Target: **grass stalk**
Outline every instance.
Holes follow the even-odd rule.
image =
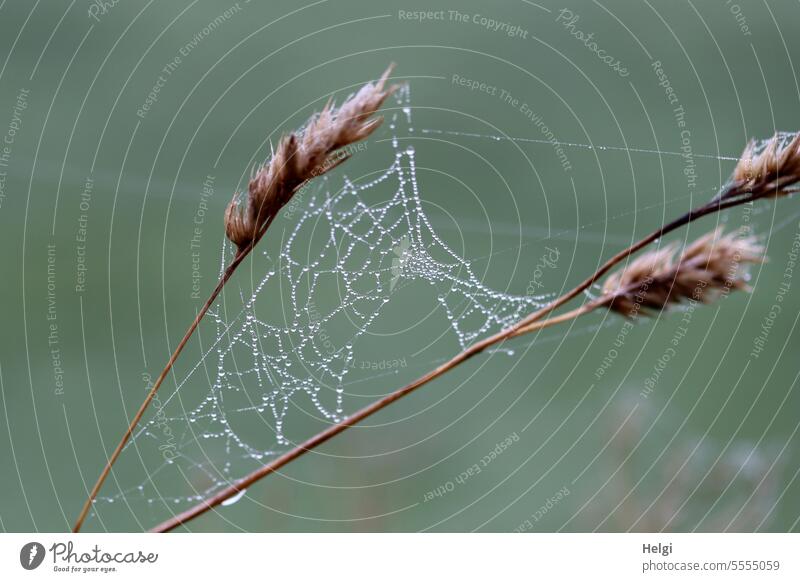
[[[610,258],[592,275],[556,300],[510,327],[484,339],[474,344],[433,370],[320,432],[269,463],[255,470],[245,477],[231,484],[211,497],[168,519],[150,530],[152,532],[167,532],[187,523],[242,492],[254,483],[271,474],[353,426],[489,348],[501,344],[508,339],[572,320],[603,306],[610,306],[619,294],[632,292],[638,283],[631,287],[612,294],[604,295],[569,312],[547,319],[543,319],[559,307],[582,293],[614,267],[637,251],[663,236],[704,216],[763,197],[756,192],[742,192],[733,196],[734,184],[724,192],[729,195],[725,200],[717,199],[692,211],[662,227]]]
[[[285,136],[267,163],[257,171],[249,182],[245,206],[236,193],[225,211],[225,235],[238,247],[234,258],[226,268],[217,285],[187,330],[128,426],[121,439],[109,458],[89,494],[77,518],[72,531],[76,533],[80,530],[112,468],[175,362],[230,278],[264,235],[278,213],[307,182],[328,172],[350,158],[343,148],[366,138],[380,126],[382,118],[374,116],[387,97],[395,91],[397,86],[384,87],[394,66],[390,65],[377,82],[364,85],[359,91],[345,100],[338,109],[330,99],[321,112],[312,116],[302,130]]]

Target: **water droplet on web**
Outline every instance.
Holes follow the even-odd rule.
[[[314,183],[306,196],[298,196],[292,210],[282,215],[281,252],[254,257],[240,286],[226,287],[225,301],[210,311],[204,323],[203,350],[207,350],[178,388],[177,398],[165,397],[164,406],[174,409],[167,416],[177,447],[175,463],[211,485],[192,497],[202,500],[293,445],[283,434],[297,419],[312,416],[332,423],[343,418],[349,403],[350,372],[380,338],[370,335],[397,289],[411,287],[423,306],[438,300],[439,322],[462,349],[481,338],[508,327],[543,304],[542,297],[528,297],[523,286],[517,295],[492,290],[468,261],[448,247],[436,233],[424,211],[424,189],[416,174],[415,149],[397,135],[401,129],[410,133],[411,108],[408,93],[401,89],[395,96],[403,109],[390,116],[391,141],[370,141],[370,151],[392,148],[383,166],[360,180],[344,180],[338,171]],[[182,492],[166,492],[159,482],[159,504],[167,500],[184,503],[191,499]],[[152,439],[165,438],[153,420],[130,441],[145,436]],[[234,254],[229,244],[222,249],[221,271]],[[362,371],[375,377],[401,373],[401,369]],[[243,490],[222,505],[232,505],[244,495]],[[343,314],[352,325],[345,330],[338,322]],[[258,422],[258,432],[240,429]],[[417,364],[435,366],[438,361],[424,362],[424,354]],[[335,282],[335,292],[330,289],[324,278]]]
[[[247,490],[243,489],[233,496],[221,502],[221,506],[229,506],[233,505],[239,501],[245,495]]]

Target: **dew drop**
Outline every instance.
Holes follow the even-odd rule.
[[[233,505],[239,501],[246,493],[246,489],[243,489],[235,495],[221,502],[221,506],[229,506]]]

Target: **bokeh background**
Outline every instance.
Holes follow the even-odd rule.
[[[192,285],[210,293],[219,270],[224,206],[281,133],[299,126],[332,95],[340,99],[396,62],[395,79],[409,82],[413,129],[400,136],[415,147],[421,198],[435,232],[492,288],[503,294],[555,293],[585,278],[604,257],[712,196],[728,176],[747,140],[797,129],[800,94],[795,58],[800,52],[800,6],[794,2],[599,1],[401,2],[343,0],[238,2],[128,0],[37,2],[0,1],[0,133],[5,138],[0,208],[3,266],[0,319],[0,528],[9,531],[66,531],[124,427],[198,308]],[[791,198],[708,218],[669,238],[683,242],[722,224],[732,230],[748,224],[764,239],[770,261],[752,271],[753,294],[735,294],[693,313],[687,326],[680,311],[641,322],[618,344],[623,320],[600,313],[510,344],[469,363],[251,488],[235,503],[208,514],[183,529],[194,531],[797,531],[800,517],[797,270],[792,273],[792,243],[800,232],[800,206]],[[343,400],[347,413],[427,371],[460,348],[437,301],[437,286],[413,281],[398,288],[380,319],[354,348],[356,362],[404,361],[391,370],[354,370]],[[139,532],[189,506],[179,499],[199,486],[177,465],[164,467],[158,449],[145,436],[127,449],[85,529]],[[205,450],[179,417],[210,391],[207,374],[189,375],[214,337],[214,326],[204,326],[163,388],[164,399],[185,379],[168,415],[186,447]],[[251,292],[294,224],[288,216],[276,225],[225,295],[227,303]],[[357,182],[389,166],[391,128],[383,127],[364,151],[330,176],[329,187],[339,188],[345,175]],[[289,436],[303,439],[323,424],[299,398]],[[253,465],[210,447],[210,464],[240,477]],[[271,440],[271,424],[248,416],[238,426],[253,439]],[[282,314],[285,289],[261,299],[266,317]],[[197,256],[190,243],[200,208],[204,218]],[[419,10],[441,12],[421,22],[407,15]],[[782,283],[788,283],[779,314],[773,312]],[[555,249],[559,259],[543,269],[540,261]]]

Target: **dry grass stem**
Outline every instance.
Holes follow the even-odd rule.
[[[256,239],[266,223],[285,205],[305,182],[330,171],[349,158],[342,148],[366,138],[381,125],[383,118],[373,116],[388,96],[396,90],[396,85],[386,87],[386,83],[393,68],[391,64],[376,83],[368,83],[348,99],[337,109],[332,101],[328,102],[320,113],[314,115],[300,132],[292,133],[281,138],[277,149],[267,163],[257,171],[249,183],[246,205],[242,205],[239,193],[235,194],[225,211],[225,223],[226,235],[241,251]]]
[[[373,115],[397,86],[384,88],[394,65],[390,65],[376,83],[368,83],[346,100],[337,110],[330,100],[320,113],[312,117],[303,130],[284,137],[268,162],[254,175],[249,184],[246,208],[240,208],[240,197],[236,195],[226,209],[224,216],[226,235],[237,247],[237,252],[208,298],[185,333],[131,421],[120,442],[110,456],[88,496],[73,528],[74,533],[79,531],[113,466],[179,355],[232,275],[262,237],[281,208],[287,203],[302,184],[331,170],[350,157],[341,149],[368,136],[382,123],[382,119]]]
[[[606,294],[567,313],[547,318],[552,312],[580,295],[627,258],[665,235],[706,216],[761,198],[768,198],[771,191],[782,195],[791,193],[790,186],[800,181],[798,137],[793,138],[788,146],[779,147],[778,135],[773,147],[769,147],[756,158],[761,169],[745,182],[741,167],[747,164],[746,150],[731,180],[713,200],[664,225],[610,258],[591,275],[555,300],[506,329],[473,344],[433,370],[336,423],[205,500],[161,523],[150,531],[157,532],[170,531],[213,509],[261,479],[275,472],[344,431],[486,350],[514,337],[570,320],[603,306],[628,315],[637,292],[642,292],[642,277],[650,277],[659,281],[658,288],[647,289],[642,300],[651,309],[660,309],[694,297],[694,291],[699,288],[698,301],[709,301],[725,289],[746,289],[746,276],[740,267],[761,260],[761,248],[753,237],[723,236],[718,229],[687,247],[676,262],[674,248],[655,252],[635,261],[619,274],[611,276],[605,286]],[[777,178],[776,173],[790,170],[791,174]]]
[[[747,283],[749,265],[763,261],[763,248],[754,236],[742,237],[732,233],[724,235],[721,227],[692,242],[678,257],[678,243],[672,243],[658,250],[650,252],[635,260],[625,268],[609,276],[604,285],[602,295],[574,310],[518,328],[513,335],[518,336],[573,320],[602,306],[629,318],[639,314],[650,315],[674,305],[690,301],[708,303],[733,290],[749,290]]]
[[[569,312],[549,317],[556,310],[581,294],[632,255],[665,235],[706,216],[762,198],[782,196],[794,192],[792,186],[800,183],[800,135],[777,134],[759,153],[754,143],[748,146],[729,181],[714,199],[665,224],[604,262],[592,275],[550,303],[511,326],[476,342],[426,374],[346,417],[206,499],[156,526],[151,531],[166,532],[195,519],[339,434],[486,350],[511,338],[573,319],[602,306],[628,316],[634,308],[658,311],[685,301],[707,302],[731,290],[747,289],[747,265],[761,261],[763,250],[754,237],[725,236],[719,228],[686,247],[679,257],[675,245],[647,254],[608,278],[601,296]],[[392,89],[384,90],[386,73],[375,86],[368,86],[336,110],[330,105],[317,117],[312,119],[302,135],[291,135],[283,139],[275,156],[251,182],[247,209],[241,211],[236,197],[226,213],[226,230],[230,239],[241,248],[250,248],[262,229],[316,167],[323,167],[334,152],[348,142],[368,136],[378,122],[368,122],[365,117],[376,110]]]

